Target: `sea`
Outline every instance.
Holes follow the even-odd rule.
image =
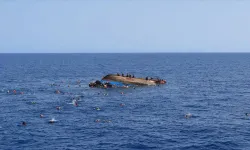
[[[250,53],[145,53],[112,54],[106,53],[104,54],[0,54],[0,150],[82,150],[89,149],[112,150],[148,149],[163,150],[250,150]],[[166,80],[168,84],[157,86],[148,86],[132,88],[114,88],[110,89],[90,88],[88,84],[96,80],[100,80],[104,75],[117,73],[132,74],[138,77],[152,77]],[[52,118],[55,122],[49,123]]]

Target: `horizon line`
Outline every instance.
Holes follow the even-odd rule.
[[[244,54],[245,53],[250,53],[250,52],[50,52],[52,53],[48,52],[20,52],[16,53],[14,52],[10,52],[4,53],[6,52],[0,52],[0,54],[164,54],[162,53],[171,54],[190,54],[188,53],[193,54],[211,54],[216,53],[220,54],[220,53],[224,54],[228,53],[228,54],[232,53],[233,54],[240,53]]]

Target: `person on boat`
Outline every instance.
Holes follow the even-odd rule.
[[[97,79],[95,83],[99,85],[99,84],[103,84],[98,80]]]
[[[108,82],[106,82],[105,85],[106,87],[111,88],[112,88],[112,84]]]

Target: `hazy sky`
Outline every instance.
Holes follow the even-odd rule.
[[[250,52],[250,0],[243,0],[123,0],[58,0],[28,1],[2,0],[0,3],[0,52]]]

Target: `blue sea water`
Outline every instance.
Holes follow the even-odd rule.
[[[67,149],[71,150],[80,149],[152,149],[195,150],[199,149],[206,150],[231,150],[250,149],[250,116],[246,116],[245,113],[250,113],[250,54],[172,54],[161,54],[0,54],[0,146],[0,150],[11,149],[16,150],[23,149],[27,150],[46,149]],[[89,82],[101,79],[104,75],[117,72],[130,73],[138,77],[144,77],[149,76],[162,78],[167,80],[167,85],[132,88],[100,89],[88,87]],[[73,97],[79,97],[78,107],[71,104]],[[58,121],[53,124],[49,124],[49,120],[54,118]],[[191,113],[192,117],[184,118],[186,113]],[[22,126],[22,121],[26,122],[27,126]],[[40,118],[40,114],[44,114],[44,118]],[[61,93],[54,93],[57,89]],[[57,110],[58,105],[61,109]]]

